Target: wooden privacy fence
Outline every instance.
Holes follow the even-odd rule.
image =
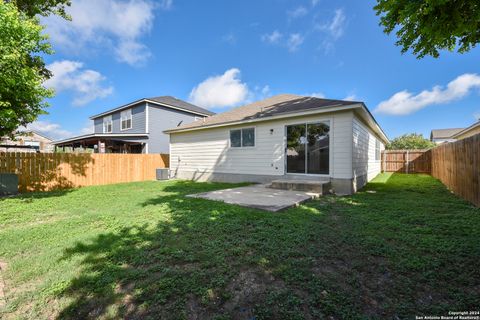
[[[382,171],[391,172],[414,173],[428,173],[441,181],[450,190],[456,194],[480,207],[480,134],[451,143],[446,143],[429,150],[387,150],[382,153]]]
[[[0,153],[0,173],[16,173],[19,178],[19,192],[40,191],[45,191],[85,186],[149,180],[155,180],[157,168],[168,168],[169,154],[82,154],[60,153],[16,153]]]
[[[477,135],[451,143],[443,144],[431,150],[432,158],[432,176],[443,182],[451,191],[480,207],[480,134]]]
[[[389,172],[414,173],[431,173],[431,153],[427,150],[385,150],[382,154],[382,171]]]

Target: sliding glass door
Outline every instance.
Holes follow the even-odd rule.
[[[287,173],[314,174],[329,174],[329,131],[330,127],[328,122],[319,122],[317,123],[311,123],[291,125],[286,127],[287,145],[286,151],[287,165]]]

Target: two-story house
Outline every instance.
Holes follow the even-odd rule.
[[[151,98],[144,98],[90,117],[94,125],[94,133],[53,142],[58,149],[68,147],[69,150],[79,150],[89,149],[99,153],[169,153],[169,136],[162,132],[180,125],[198,121],[215,113],[170,96],[163,96]]]

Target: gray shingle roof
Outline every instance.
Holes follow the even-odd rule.
[[[182,125],[178,127],[165,131],[172,132],[180,130],[206,127],[234,122],[261,119],[279,115],[311,111],[322,108],[338,106],[346,106],[361,103],[361,102],[325,99],[288,94],[281,94],[243,106],[235,108],[229,111],[208,117],[203,120],[199,120],[192,123]]]
[[[157,97],[147,98],[147,100],[148,100],[177,107],[194,112],[209,115],[214,115],[215,113],[208,110],[184,101],[171,96],[161,96]]]
[[[449,128],[447,129],[435,129],[431,130],[431,139],[442,139],[450,138],[457,133],[465,129],[463,128]]]
[[[140,99],[130,103],[121,106],[116,108],[111,109],[95,115],[91,116],[90,119],[94,119],[103,116],[125,109],[142,102],[149,101],[154,103],[158,103],[166,106],[166,107],[170,106],[171,107],[200,115],[206,115],[208,116],[216,114],[208,110],[176,98],[171,96],[158,96],[160,97],[146,98]]]

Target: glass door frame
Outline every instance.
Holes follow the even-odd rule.
[[[330,177],[332,170],[331,170],[333,162],[332,163],[333,151],[332,137],[333,139],[332,130],[332,124],[333,122],[331,118],[323,118],[309,121],[288,123],[284,125],[284,175],[299,175],[325,177]],[[328,174],[317,174],[307,173],[308,166],[307,162],[308,142],[305,146],[305,173],[288,173],[287,154],[288,147],[287,144],[288,139],[287,136],[287,127],[290,126],[301,125],[305,125],[306,129],[306,135],[308,135],[308,124],[317,124],[320,123],[328,124],[329,128],[329,163]]]

